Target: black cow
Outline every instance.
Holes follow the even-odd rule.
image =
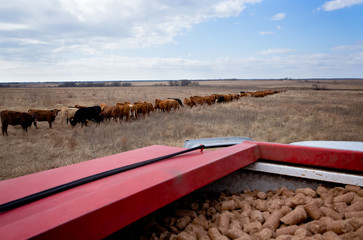
[[[70,121],[71,125],[74,126],[78,123],[81,123],[82,128],[83,126],[84,123],[86,127],[87,125],[87,120],[92,120],[97,122],[99,125],[102,119],[101,115],[101,107],[99,106],[92,106],[94,107],[90,107],[80,108],[80,109],[76,111],[74,118]]]
[[[226,102],[224,96],[219,96],[217,100],[217,103],[225,103]]]
[[[35,115],[33,115],[23,112],[19,112],[7,110],[5,110],[0,113],[1,117],[2,127],[2,134],[4,135],[8,135],[7,129],[9,124],[10,125],[21,125],[23,130],[27,133],[27,128],[31,126],[35,119]]]

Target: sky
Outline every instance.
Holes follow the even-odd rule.
[[[243,79],[318,78],[363,78],[363,0],[131,0],[11,0],[0,0],[0,82],[89,81],[130,80],[226,79],[232,78]]]

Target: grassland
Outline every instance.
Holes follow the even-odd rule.
[[[175,146],[183,146],[184,140],[198,138],[232,136],[245,136],[260,141],[284,143],[309,140],[326,140],[363,141],[363,80],[320,80],[319,85],[323,90],[316,90],[317,80],[259,80],[243,81],[201,81],[199,86],[185,87],[155,86],[156,83],[135,83],[130,87],[78,88],[0,88],[0,110],[26,111],[31,108],[50,109],[78,104],[91,106],[103,103],[113,105],[117,102],[127,101],[132,102],[143,100],[153,102],[157,98],[161,99],[171,97],[183,99],[188,96],[233,93],[238,93],[245,90],[284,89],[288,91],[262,98],[254,98],[246,97],[234,102],[209,106],[199,106],[191,109],[186,107],[169,113],[155,112],[148,117],[133,121],[118,123],[113,121],[102,123],[98,127],[94,124],[82,128],[78,125],[74,128],[69,125],[61,125],[59,117],[56,119],[52,129],[48,129],[48,123],[42,122],[38,123],[39,130],[32,127],[26,133],[22,131],[20,126],[9,126],[7,137],[0,136],[0,180],[16,177],[48,169],[62,166],[155,144]]]

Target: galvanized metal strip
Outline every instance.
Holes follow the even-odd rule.
[[[311,179],[320,181],[331,182],[342,184],[347,184],[352,185],[363,186],[363,176],[355,174],[349,173],[344,173],[336,171],[324,170],[312,168],[292,166],[281,164],[262,162],[257,162],[252,164],[245,167],[244,169],[261,172],[271,173],[276,174],[296,177],[300,178]]]
[[[245,137],[218,137],[214,138],[203,138],[197,139],[185,140],[184,144],[184,148],[192,148],[201,145],[201,144],[207,146],[205,147],[222,146],[228,146],[242,143],[246,141],[253,141],[253,139]]]
[[[303,142],[298,142],[290,143],[291,145],[306,146],[323,148],[338,149],[344,150],[359,151],[363,151],[363,142],[351,141],[301,141]]]

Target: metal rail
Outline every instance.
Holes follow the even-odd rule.
[[[363,175],[342,172],[308,167],[301,167],[293,165],[289,165],[278,163],[272,163],[260,161],[247,166],[244,169],[253,171],[258,172],[262,172],[295,177],[307,179],[311,179],[319,181],[336,183],[341,184],[355,185],[363,187]]]

